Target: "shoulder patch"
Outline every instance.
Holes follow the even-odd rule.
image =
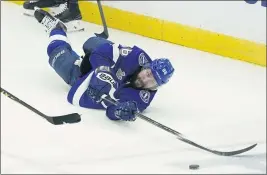
[[[139,92],[140,98],[141,98],[143,102],[148,103],[149,103],[150,97],[150,92],[146,90],[142,90]]]
[[[138,61],[140,66],[142,66],[146,64],[147,62],[148,64],[148,61],[144,53],[141,53],[139,56]]]

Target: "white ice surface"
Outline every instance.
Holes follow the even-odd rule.
[[[22,7],[6,2],[1,2],[1,87],[7,90],[44,113],[48,115],[58,115],[77,112],[82,114],[82,122],[77,124],[56,126],[50,124],[31,111],[1,94],[1,173],[266,173],[266,68],[229,59],[163,42],[150,39],[116,30],[109,29],[111,40],[127,45],[136,45],[142,47],[153,57],[170,57],[176,70],[175,74],[170,83],[161,89],[149,108],[144,114],[182,133],[190,139],[198,143],[214,149],[225,151],[242,148],[258,142],[258,147],[242,155],[233,157],[221,157],[193,147],[178,140],[172,135],[140,119],[133,123],[113,122],[107,119],[104,111],[85,109],[73,106],[67,102],[66,97],[69,88],[49,66],[46,51],[48,38],[41,25],[36,22],[34,18],[22,15]],[[86,23],[86,32],[68,34],[74,49],[81,54],[84,41],[95,32],[102,32],[102,26]],[[187,169],[190,164],[199,164],[201,169],[194,171]]]

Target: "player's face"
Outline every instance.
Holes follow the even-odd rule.
[[[152,70],[148,68],[146,69],[141,70],[137,76],[135,81],[134,82],[135,86],[139,88],[149,89],[153,89],[153,88],[157,87],[157,83],[151,71]]]

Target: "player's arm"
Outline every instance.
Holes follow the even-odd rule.
[[[92,71],[90,72],[86,71],[82,77],[82,78],[77,81],[71,88],[68,95],[68,101],[74,105],[76,100],[79,106],[86,107],[93,106],[93,108],[96,106],[103,106],[106,104],[100,103],[102,104],[92,104],[92,100],[97,103],[101,102],[101,95],[107,94],[113,97],[113,93],[116,91],[117,83],[114,75],[110,67],[115,64],[114,63],[113,59],[116,52],[117,47],[107,43],[102,45],[94,50],[90,55],[90,62]],[[90,104],[90,98],[92,99]],[[84,59],[89,59],[88,57]]]
[[[106,110],[106,115],[109,119],[114,120],[134,121],[135,117],[134,113],[137,112],[143,112],[150,104],[153,99],[155,94],[158,91],[135,90],[137,89],[129,88],[124,88],[117,93],[119,94],[115,94],[118,99],[119,97],[118,104],[119,105],[109,105]]]
[[[101,97],[104,95],[112,96],[110,97],[114,98],[113,95],[116,90],[118,85],[111,70],[108,66],[101,66],[99,67],[93,71],[89,72],[82,77],[78,80],[76,82],[71,88],[68,94],[68,98],[67,98],[70,103],[76,105],[83,107],[91,108],[104,109],[106,105],[102,103]]]
[[[81,86],[84,92],[86,91],[86,95],[80,97],[85,99],[89,97],[90,98],[95,102],[98,103],[101,101],[101,96],[105,94],[107,94],[111,96],[113,96],[113,94],[116,90],[117,84],[116,80],[111,68],[114,64],[113,57],[113,49],[114,51],[113,45],[107,43],[101,45],[92,51],[89,58],[87,57],[83,59],[88,59],[86,62],[91,65],[90,66],[91,72],[84,71],[85,73],[79,81],[71,88],[72,94],[76,93],[76,89],[81,89]],[[71,99],[75,95],[71,95]],[[83,61],[82,65],[85,62]],[[86,101],[84,100],[79,100],[82,101]]]
[[[109,119],[113,120],[134,121],[135,117],[134,112],[143,112],[150,104],[155,95],[156,91],[137,90],[132,88],[123,88],[118,90],[117,82],[114,78],[113,74],[105,67],[101,67],[101,68],[89,73],[83,77],[73,86],[69,92],[68,97],[69,102],[83,107],[99,109],[106,109],[106,115]],[[107,97],[112,99],[118,102],[118,105],[114,105],[101,99],[103,97]]]

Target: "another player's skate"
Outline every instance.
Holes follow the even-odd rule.
[[[50,33],[53,29],[58,28],[62,29],[66,32],[67,31],[67,27],[65,26],[63,22],[56,18],[52,16],[52,15],[45,11],[39,8],[35,7],[34,16],[38,22],[42,24],[45,28],[45,31],[48,33]]]
[[[60,4],[64,2],[64,0],[32,0],[24,2],[23,6],[24,10],[24,15],[30,16],[34,16],[34,9],[35,7],[42,8],[48,8],[52,9],[54,8],[58,8]]]
[[[59,9],[55,15],[55,17],[61,20],[67,26],[68,30],[68,32],[81,31],[85,30],[84,29],[84,27],[82,25],[82,16],[79,8],[78,1],[76,0],[68,0],[65,3],[60,5],[58,9]]]

